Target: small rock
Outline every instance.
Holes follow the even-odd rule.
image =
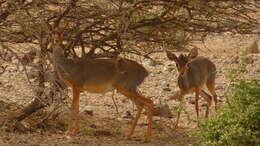
[[[239,62],[239,56],[235,55],[237,56],[232,57],[230,60],[231,65],[232,64],[238,64]],[[228,62],[224,62],[227,63],[229,62],[227,59]]]
[[[71,136],[67,135],[64,137],[67,139],[71,139]]]
[[[156,71],[157,74],[161,74],[162,72],[160,69],[157,73]]]
[[[143,63],[148,66],[153,66],[153,67],[157,65],[155,61],[148,59],[150,60],[147,60]]]
[[[91,124],[90,127],[96,129],[98,127],[94,124]]]
[[[31,50],[30,52],[23,54],[23,57],[22,55],[21,60],[22,64],[26,65],[33,62],[34,59],[36,55],[36,51],[35,50]]]
[[[94,135],[97,136],[112,136],[111,132],[110,131],[102,130],[98,130],[94,132]]]
[[[223,99],[218,99],[218,102],[223,102]]]
[[[28,73],[28,78],[31,79],[35,78],[40,74],[36,71],[31,71],[29,72]]]
[[[209,58],[213,59],[217,59],[218,57],[214,54],[212,54],[212,56],[211,54]]]
[[[164,72],[170,72],[174,70],[175,69],[175,65],[172,63],[168,63],[170,64],[165,65],[163,69]]]
[[[12,62],[12,57],[13,59],[14,55],[10,53],[6,53],[8,54],[5,54],[4,60],[8,62]]]
[[[123,117],[123,118],[128,119],[133,119],[133,117],[130,111],[126,111],[124,116]]]
[[[93,110],[84,110],[84,113],[87,115],[93,116]]]
[[[170,91],[172,90],[168,87],[163,88],[164,91]]]
[[[251,55],[247,55],[245,59],[245,62],[248,64],[253,64],[254,61],[254,57]]]
[[[189,94],[189,96],[188,94],[186,98],[188,101],[188,103],[193,104],[195,104],[195,97],[193,95]]]
[[[191,104],[195,104],[195,100],[194,99],[190,99],[189,102]]]
[[[215,90],[220,90],[224,89],[224,85],[219,85],[215,87]]]
[[[166,70],[170,72],[174,70],[174,67],[168,67]]]
[[[180,91],[174,91],[173,95],[169,97],[169,100],[181,101],[180,96]]]
[[[153,115],[158,117],[173,118],[173,115],[170,109],[168,104],[158,104],[160,105],[156,105]],[[147,114],[147,112],[144,113]]]
[[[201,107],[202,106],[203,107],[207,106],[207,103],[202,103]]]

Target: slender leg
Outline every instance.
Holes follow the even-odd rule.
[[[199,116],[199,100],[200,90],[201,89],[197,88],[195,90],[195,107],[197,118],[198,120]]]
[[[217,95],[215,91],[215,84],[207,84],[207,87],[208,89],[211,93],[213,97],[215,106],[215,110],[217,110],[217,106],[218,100],[217,99]]]
[[[178,128],[178,125],[180,117],[182,110],[183,109],[179,109],[183,107],[179,107],[182,106],[182,102],[179,106],[177,117],[176,119],[175,126],[173,127]]]
[[[178,128],[179,119],[180,117],[181,111],[178,111],[177,118],[176,119],[175,126],[173,127]]]
[[[184,102],[183,98],[185,94],[188,94],[184,91],[181,91],[179,97],[180,103],[178,108],[178,112],[175,124],[175,126],[173,127],[178,128],[180,118],[182,110],[183,110]]]
[[[178,108],[178,112],[175,124],[175,126],[173,127],[178,128],[179,123],[182,110],[183,110],[184,102],[183,103],[183,99],[182,97]]]
[[[148,110],[147,108],[148,114],[148,118],[147,116],[148,120],[147,118],[148,122],[148,124],[147,133],[145,137],[145,141],[149,141],[150,138],[152,134],[152,126],[153,116],[153,112],[154,108],[153,110],[154,107],[152,103],[151,108],[150,106]]]
[[[206,97],[207,95],[206,100],[207,102],[205,114],[205,118],[208,118],[209,110],[212,103],[212,96],[208,94],[208,93],[203,90],[201,90],[202,92],[201,93],[205,95]]]
[[[119,86],[116,86],[117,90],[122,94],[136,102],[137,108],[138,110],[135,118],[134,121],[133,121],[129,131],[128,132],[127,137],[130,138],[132,134],[133,134],[137,123],[140,117],[141,112],[144,107],[147,108],[148,112],[149,113],[147,119],[148,117],[148,125],[147,132],[145,136],[145,140],[148,142],[151,136],[152,124],[152,119],[154,108],[154,106],[153,101],[141,95],[135,91],[130,91],[126,89]]]
[[[134,130],[137,124],[138,120],[140,117],[141,113],[143,109],[143,106],[141,105],[137,105],[137,113],[135,118],[132,122],[132,123],[129,128],[127,135],[127,137],[129,140],[134,132]]]
[[[206,99],[207,101],[206,109],[205,113],[205,117],[207,120],[209,113],[209,109],[212,103],[212,97],[211,96]]]
[[[72,119],[67,132],[65,133],[68,135],[75,135],[79,130],[78,120],[79,118],[78,119],[79,107],[79,100],[80,90],[77,88],[73,87],[72,89],[73,91],[73,95],[71,107],[71,115]]]

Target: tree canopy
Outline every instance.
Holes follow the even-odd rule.
[[[51,64],[51,60],[48,52],[52,52],[50,45],[51,42],[47,26],[50,24],[54,29],[63,30],[64,36],[64,49],[70,57],[79,57],[76,50],[81,50],[81,56],[113,56],[121,54],[133,54],[146,57],[151,59],[150,54],[163,51],[180,51],[191,48],[195,42],[202,42],[208,35],[228,32],[232,34],[260,34],[260,0],[0,0],[0,61],[4,60],[8,60],[8,53],[10,53],[22,64],[29,83],[30,83],[35,95],[31,103],[22,110],[20,114],[14,116],[8,119],[20,121],[40,109],[56,103],[59,105],[63,103],[64,99],[62,95],[67,94],[65,87],[57,78],[52,77],[56,75]],[[32,83],[27,72],[26,66],[30,66],[36,72],[36,76]],[[7,67],[0,63],[0,75],[4,73]],[[38,62],[31,65],[27,62],[33,62],[34,56],[38,56]],[[26,54],[20,54],[24,49],[28,50]],[[56,94],[57,91],[62,91],[61,94]],[[47,82],[52,84],[45,84]]]
[[[101,52],[124,53],[133,53],[139,55],[147,56],[154,52],[169,50],[182,50],[193,44],[193,42],[202,41],[208,34],[226,32],[242,34],[259,34],[260,6],[260,1],[256,0],[165,0],[93,0],[89,1],[81,0],[2,0],[0,3],[0,43],[32,43],[40,46],[42,50],[47,50],[46,37],[47,31],[46,22],[51,24],[55,27],[63,27],[65,30],[65,39],[68,43],[67,49],[72,50],[75,48],[81,48],[85,53],[85,50],[92,50],[92,53],[101,50]]]

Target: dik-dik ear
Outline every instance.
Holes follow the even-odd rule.
[[[175,54],[168,51],[166,51],[167,57],[170,59],[168,60],[172,60],[176,62],[178,61],[178,58]]]
[[[69,22],[67,21],[65,21],[62,26],[62,28],[61,26],[58,30],[60,36],[64,36],[65,30],[68,26],[69,24]]]
[[[191,49],[188,55],[189,60],[192,59],[196,58],[198,55],[198,48],[195,47]]]
[[[47,21],[46,24],[49,32],[52,33],[53,29],[53,28]]]
[[[57,31],[56,32],[54,27],[53,29],[53,26],[47,22],[46,23],[48,31],[48,33],[49,33],[51,38],[55,40],[59,40],[60,39],[60,35]]]

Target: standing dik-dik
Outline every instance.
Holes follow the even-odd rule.
[[[69,135],[74,135],[78,132],[79,128],[78,122],[79,118],[78,116],[79,110],[79,97],[81,91],[86,91],[94,93],[104,93],[115,89],[119,92],[132,100],[135,104],[137,108],[137,112],[136,116],[131,125],[127,134],[127,138],[130,138],[133,133],[139,118],[144,107],[148,110],[148,126],[146,135],[144,140],[149,140],[151,135],[152,119],[154,105],[152,100],[143,96],[137,92],[137,86],[141,84],[148,75],[147,70],[141,65],[134,61],[126,59],[108,58],[96,58],[94,59],[90,57],[73,59],[69,59],[64,56],[63,51],[64,53],[63,38],[63,30],[54,30],[51,25],[47,24],[50,34],[52,41],[53,57],[56,68],[59,76],[64,82],[68,86],[72,88],[73,95],[72,99],[71,112],[72,120],[69,126],[67,133]]]
[[[215,108],[216,110],[217,102],[217,96],[215,90],[215,89],[216,67],[213,62],[212,62],[208,59],[207,58],[202,56],[198,56],[198,50],[197,48],[193,48],[188,55],[180,54],[179,58],[173,53],[167,51],[167,56],[170,60],[174,60],[176,64],[179,73],[178,80],[178,85],[180,89],[180,92],[179,99],[182,100],[184,95],[195,92],[195,106],[197,118],[199,117],[199,106],[198,104],[200,92],[201,92],[207,95],[207,103],[205,115],[206,119],[208,117],[209,109],[211,105],[212,100],[212,96],[214,100],[215,104]],[[211,96],[201,89],[205,84],[212,95]],[[178,125],[179,120],[180,116],[180,112],[179,110],[178,114],[175,127],[179,126]]]

